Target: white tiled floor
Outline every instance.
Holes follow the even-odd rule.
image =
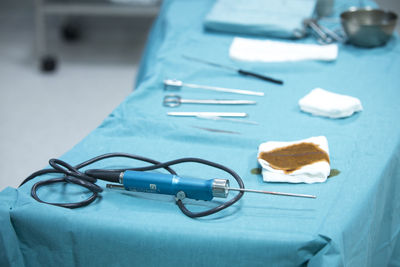
[[[153,18],[139,18],[123,19],[109,18],[105,19],[93,18],[81,21],[83,26],[83,40],[74,44],[65,44],[59,40],[57,32],[61,19],[51,19],[48,24],[50,31],[49,42],[51,50],[59,56],[60,66],[54,74],[44,74],[39,71],[34,51],[33,1],[25,0],[0,0],[0,191],[7,186],[16,187],[29,174],[47,165],[48,159],[62,155],[100,124],[105,117],[132,91],[139,59]],[[395,10],[400,15],[400,0],[377,0],[383,8]]]

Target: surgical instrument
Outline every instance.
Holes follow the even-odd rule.
[[[327,33],[323,31],[317,21],[313,19],[305,19],[304,22],[305,27],[310,29],[316,36],[317,34],[318,39],[317,39],[320,44],[329,44],[333,42],[334,41]]]
[[[236,134],[242,134],[240,133],[235,131],[231,131],[219,129],[210,128],[206,127],[192,126],[191,127],[198,129],[204,130],[210,132],[219,133]]]
[[[164,90],[176,89],[180,89],[182,87],[187,87],[191,88],[209,90],[222,92],[240,94],[247,95],[264,96],[264,93],[262,92],[251,91],[247,90],[235,89],[219,87],[202,85],[186,83],[183,83],[182,81],[174,79],[168,79],[164,80]]]
[[[237,123],[250,124],[255,125],[259,125],[259,123],[255,121],[249,121],[241,119],[227,118],[220,117],[216,116],[212,116],[198,115],[200,116],[195,116],[200,119],[205,119],[219,121],[227,121]]]
[[[249,76],[251,76],[259,79],[277,84],[283,84],[283,81],[281,80],[276,79],[263,75],[250,71],[249,71],[234,67],[217,63],[202,59],[186,55],[183,55],[183,57],[189,60],[195,61],[216,67],[232,70],[242,75]]]
[[[183,177],[177,175],[151,172],[146,172],[127,170],[123,172],[111,172],[99,170],[94,170],[92,171],[86,171],[87,174],[100,179],[105,176],[109,177],[114,176],[114,179],[124,186],[109,184],[106,186],[109,188],[123,188],[128,191],[154,193],[172,195],[181,200],[186,198],[209,201],[215,197],[222,198],[227,198],[230,190],[234,191],[255,193],[279,195],[288,196],[310,198],[317,198],[313,195],[286,193],[240,188],[231,188],[228,179],[206,179]]]
[[[170,161],[164,163],[145,157],[124,153],[110,153],[98,156],[81,163],[75,166],[73,166],[64,161],[57,159],[50,159],[49,164],[51,168],[37,171],[33,173],[22,182],[20,186],[39,176],[47,174],[62,174],[63,176],[40,181],[35,183],[31,189],[31,196],[39,202],[66,208],[79,208],[88,205],[98,198],[99,194],[104,190],[95,182],[99,179],[113,183],[123,184],[124,188],[136,191],[175,195],[176,204],[184,214],[192,218],[207,216],[220,211],[234,204],[239,201],[245,192],[252,192],[270,194],[315,198],[315,196],[289,193],[271,192],[266,191],[245,189],[243,181],[239,175],[231,169],[217,163],[197,158],[183,158]],[[56,203],[43,201],[37,194],[37,190],[41,187],[56,183],[72,183],[84,187],[93,193],[90,197],[81,201],[72,203]],[[170,167],[182,163],[195,163],[209,166],[221,170],[225,172],[235,179],[240,188],[230,188],[228,179],[213,179],[207,180],[196,178],[182,178]],[[80,169],[105,159],[117,157],[133,159],[149,163],[151,164],[143,167],[110,170],[106,169],[90,169],[83,172]],[[208,210],[197,212],[192,212],[187,209],[181,199],[188,198],[210,200],[215,197],[227,197],[230,190],[240,192],[229,200]],[[149,173],[144,172],[162,168],[171,174]],[[112,185],[111,188],[118,185]]]
[[[306,29],[310,29],[314,35],[316,35],[317,39],[320,44],[329,44],[335,42],[343,42],[344,40],[343,38],[333,31],[325,27],[318,23],[319,22],[315,19],[307,19],[303,22]]]
[[[208,104],[229,105],[245,105],[256,104],[256,102],[255,101],[245,100],[238,100],[216,99],[184,99],[177,95],[166,95],[163,101],[163,105],[167,107],[177,107],[181,105],[182,104]]]
[[[216,117],[247,117],[248,115],[247,113],[241,112],[168,112],[167,115],[170,116],[174,116],[193,117],[203,116]]]

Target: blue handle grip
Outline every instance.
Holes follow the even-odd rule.
[[[123,184],[126,190],[141,192],[155,193],[171,195],[177,195],[178,192],[183,191],[188,199],[189,198],[199,200],[205,200],[210,201],[213,197],[212,189],[213,179],[207,180],[195,178],[188,178],[180,177],[176,175],[151,172],[132,171],[128,170],[124,172],[123,179]]]

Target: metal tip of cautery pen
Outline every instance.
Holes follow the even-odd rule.
[[[314,198],[315,200],[316,196],[314,195],[301,194],[287,193],[279,192],[267,191],[250,189],[232,188],[227,188],[228,190],[246,192],[257,193],[268,194],[286,196],[297,197],[310,198]]]

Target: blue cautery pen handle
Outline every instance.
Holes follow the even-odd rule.
[[[310,195],[276,192],[241,188],[229,188],[229,180],[225,179],[208,179],[208,180],[196,178],[181,177],[177,175],[152,172],[147,172],[127,170],[119,173],[109,174],[112,175],[119,175],[118,180],[123,186],[112,184],[107,184],[107,188],[114,188],[125,189],[131,191],[162,194],[173,195],[178,199],[190,198],[192,199],[209,201],[215,197],[226,198],[230,191],[238,191],[256,193],[279,195],[312,198],[316,196]],[[103,176],[98,171],[95,176]]]
[[[213,185],[214,179],[204,180],[206,179],[188,178],[180,177],[176,175],[152,172],[129,171],[125,171],[122,176],[122,183],[125,189],[131,191],[145,192],[172,195],[200,200],[210,200],[214,197],[213,192]]]

